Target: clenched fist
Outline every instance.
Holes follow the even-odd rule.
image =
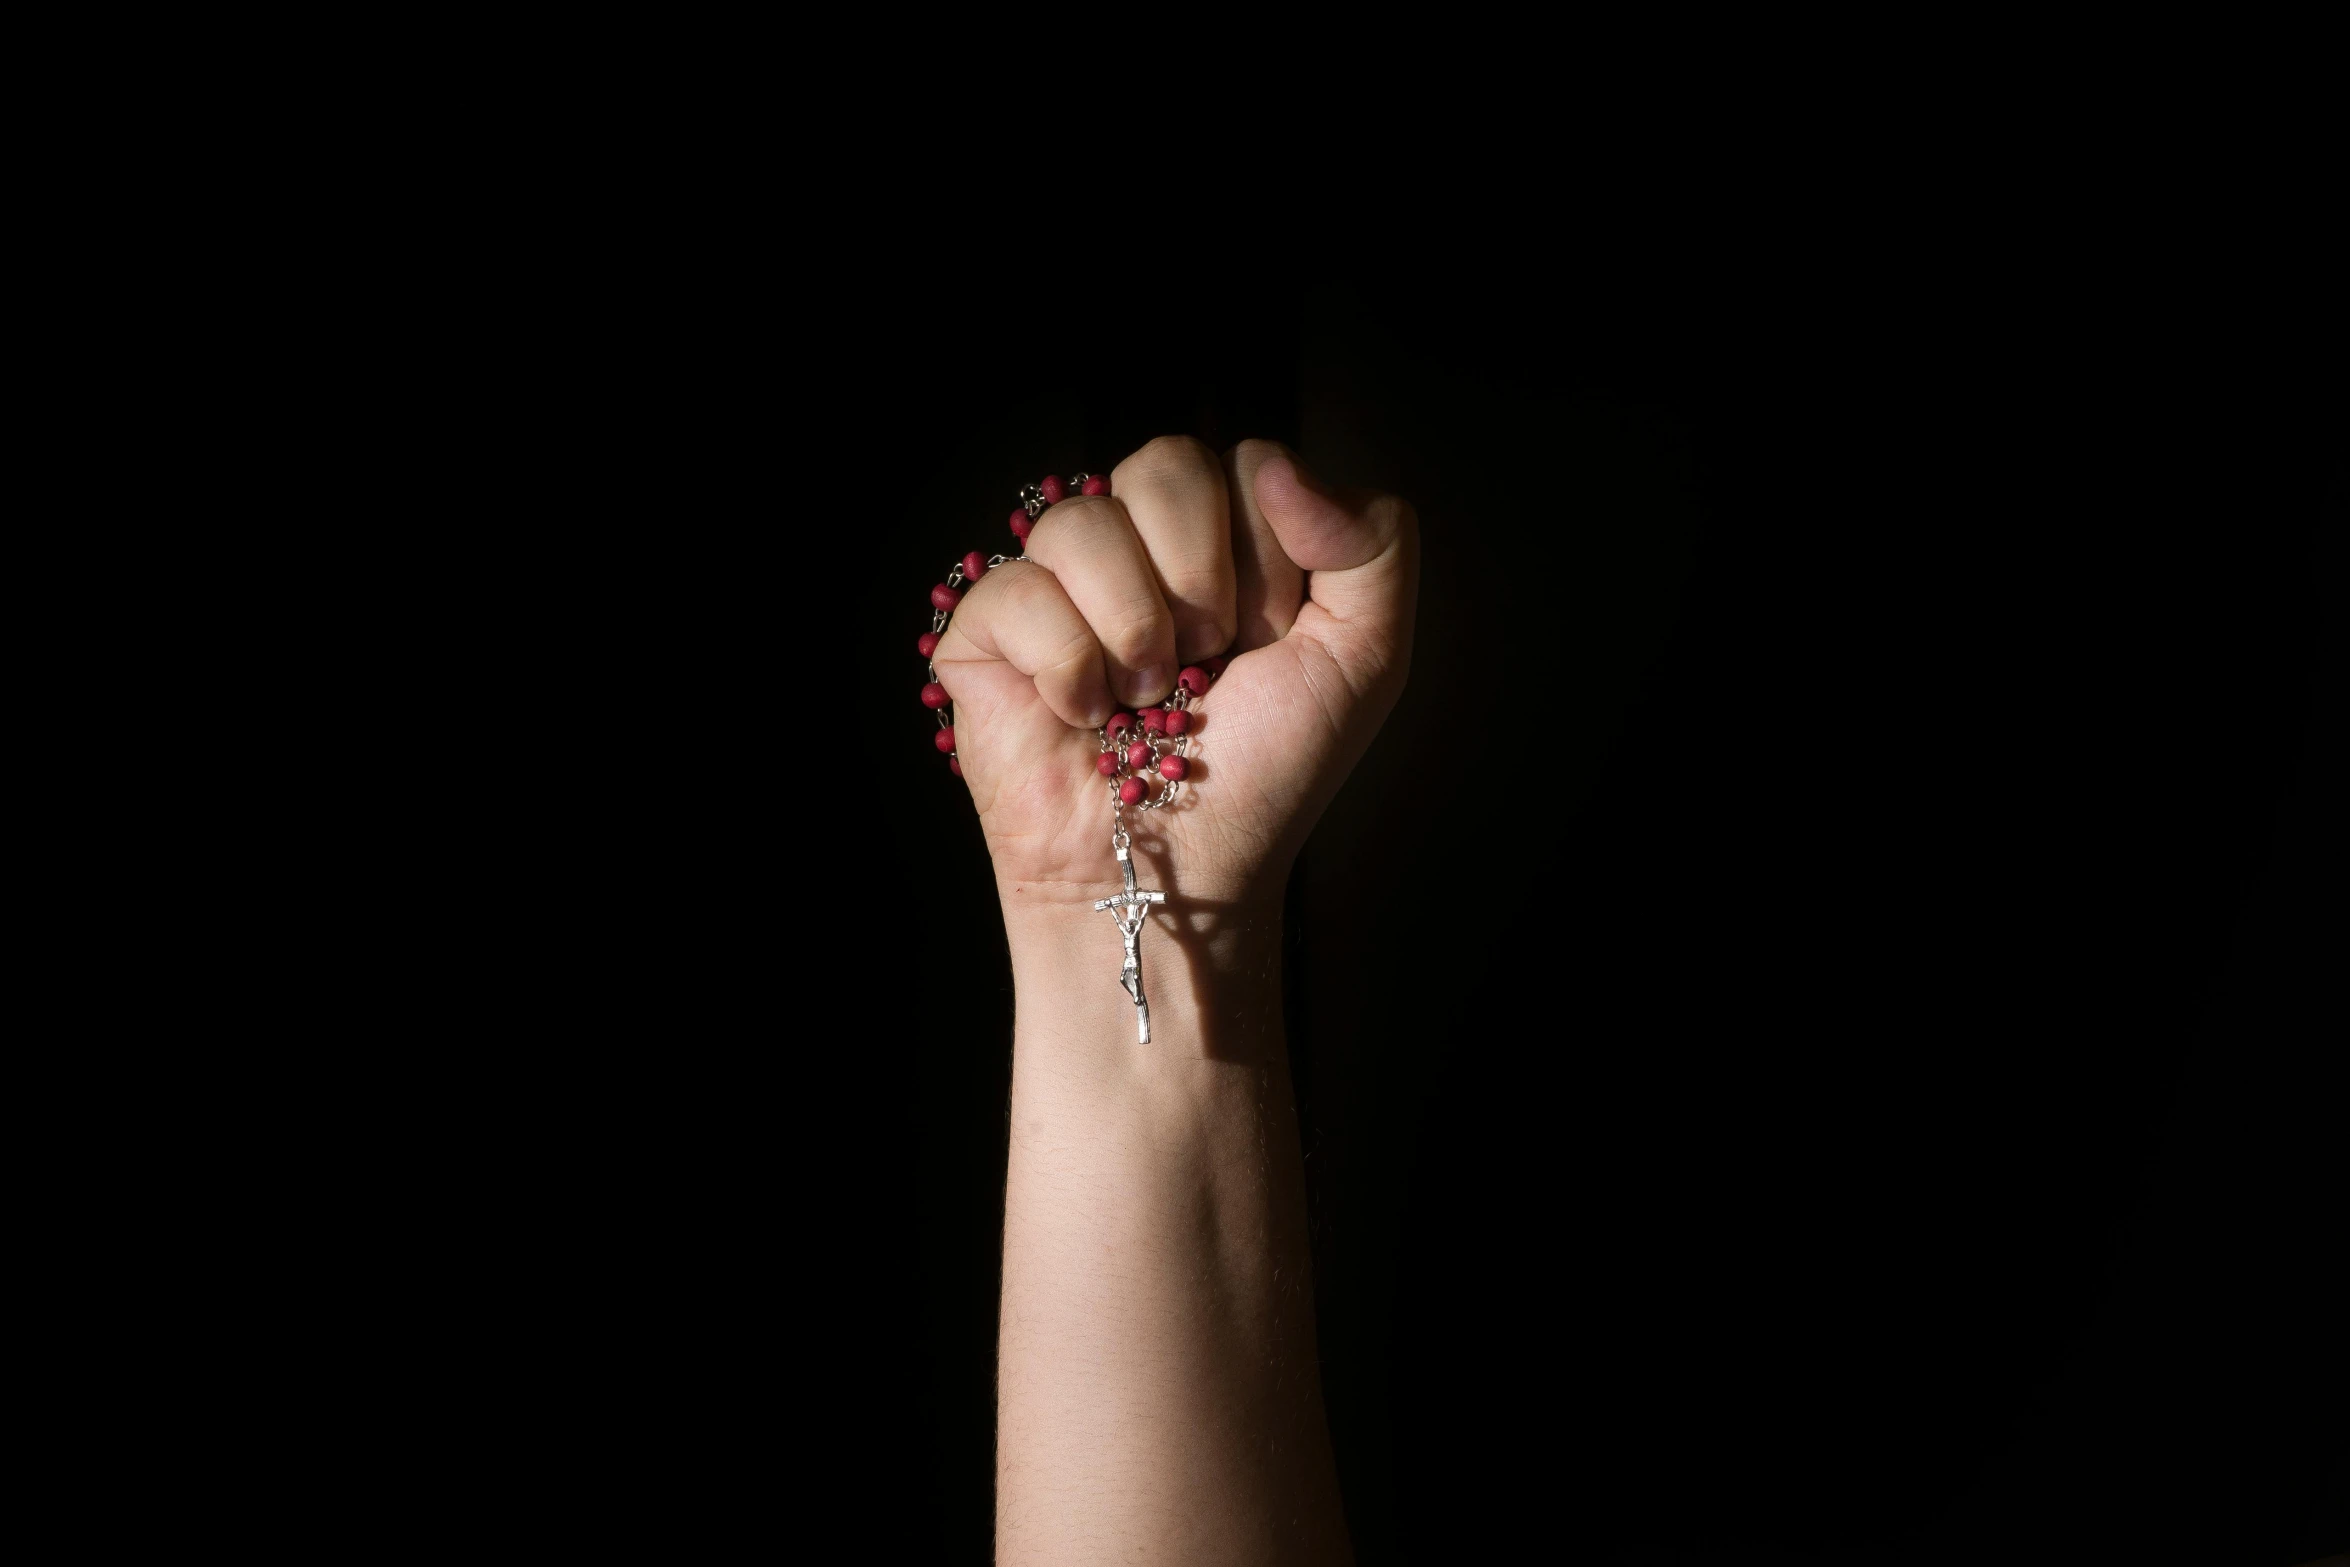
[[[1108,495],[1066,498],[1043,512],[1026,544],[1027,559],[989,570],[958,606],[933,660],[937,678],[954,700],[956,745],[1001,884],[1025,903],[1087,904],[1115,885],[1109,790],[1095,769],[1098,729],[1116,710],[1164,700],[1181,667],[1229,652],[1229,668],[1194,706],[1192,770],[1182,797],[1163,810],[1127,815],[1137,851],[1179,882],[1185,899],[1246,904],[1273,895],[1315,820],[1390,711],[1408,671],[1417,583],[1417,522],[1409,504],[1390,496],[1325,487],[1277,443],[1247,440],[1219,458],[1195,439],[1155,439],[1114,468]]]

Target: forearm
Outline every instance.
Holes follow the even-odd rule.
[[[1278,903],[1203,908],[1196,901],[1153,916],[1140,948],[1154,1039],[1138,1045],[1132,1002],[1116,981],[1124,949],[1109,914],[1092,912],[1086,889],[1004,888],[1017,998],[999,1371],[998,1552],[1000,1562],[1336,1563],[1348,1559],[1316,1365],[1301,1158],[1281,1026]]]

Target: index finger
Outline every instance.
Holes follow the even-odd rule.
[[[1053,573],[1034,561],[1012,561],[988,571],[958,606],[933,658],[942,683],[960,698],[948,670],[969,671],[969,666],[986,661],[999,661],[1033,680],[1037,694],[1057,717],[1075,727],[1099,727],[1113,711],[1101,646],[1093,631]]]

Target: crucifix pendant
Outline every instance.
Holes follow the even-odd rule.
[[[1139,961],[1139,938],[1152,905],[1165,902],[1164,891],[1139,889],[1129,848],[1122,841],[1113,845],[1124,883],[1123,893],[1095,902],[1096,911],[1113,911],[1126,944],[1121,983],[1131,996],[1136,1010],[1139,1042],[1147,1045],[1151,1038],[1148,1006],[1143,987]]]

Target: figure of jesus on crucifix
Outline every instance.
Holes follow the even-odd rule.
[[[1110,910],[1116,915],[1126,948],[1120,984],[1131,994],[1137,1013],[1139,1043],[1150,1043],[1150,1019],[1139,967],[1139,937],[1153,904],[1165,902],[1164,891],[1139,889],[1129,847],[1120,841],[1113,848],[1124,880],[1124,892],[1094,903],[1096,911]]]

